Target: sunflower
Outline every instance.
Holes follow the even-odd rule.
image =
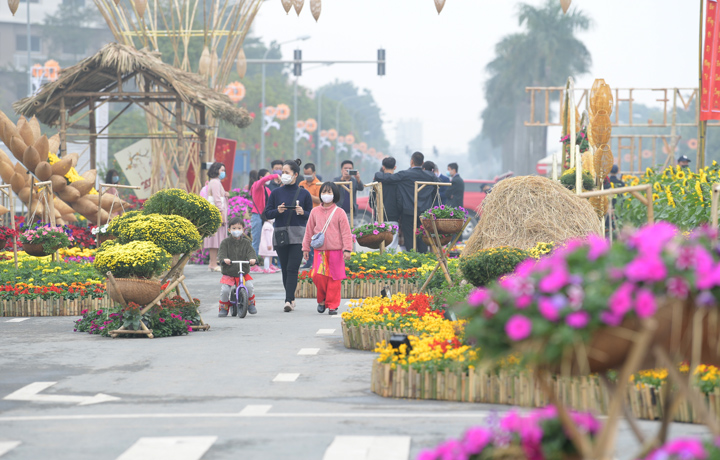
[[[685,173],[681,170],[679,171],[678,171],[676,175],[676,179],[681,180],[686,178],[686,177]]]
[[[659,195],[656,193],[655,192],[652,196],[653,201],[657,201],[659,199]]]
[[[696,182],[695,184],[695,188],[696,192],[699,197],[701,202],[704,202],[702,187],[701,188],[700,182]]]
[[[658,182],[655,182],[653,185],[653,189],[658,192],[662,192],[663,191],[662,188]]]
[[[666,195],[668,200],[668,204],[672,206],[674,209],[676,206],[671,191],[670,186],[666,186],[665,189]]]

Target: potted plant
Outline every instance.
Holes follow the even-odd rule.
[[[140,305],[146,305],[156,298],[162,291],[162,287],[156,277],[168,269],[170,257],[166,251],[150,241],[133,241],[126,244],[114,240],[103,243],[96,253],[94,266],[101,274],[112,273],[115,280],[115,285],[109,282],[106,283],[107,292],[114,301],[120,302],[119,292],[126,302],[134,302]]]
[[[197,195],[192,194],[180,189],[165,189],[155,193],[146,201],[142,212],[147,215],[152,214],[177,215],[184,217],[190,221],[196,228],[202,238],[208,237],[216,233],[221,224],[222,218],[221,214],[217,207],[213,205],[207,200]]]
[[[16,236],[17,238],[17,232],[13,229],[4,226],[0,226],[0,250],[4,249],[8,243],[11,243]]]
[[[460,440],[451,439],[431,449],[425,450],[420,453],[417,460],[440,460],[450,458],[483,459],[503,458],[530,459],[562,459],[579,458],[579,454],[562,426],[555,407],[550,406],[535,410],[523,416],[514,410],[500,417],[493,416],[488,426],[471,427]],[[592,437],[599,432],[601,424],[591,413],[570,412],[570,415],[578,430]]]
[[[373,249],[379,249],[382,243],[384,242],[386,246],[392,242],[394,236],[398,230],[398,226],[385,223],[372,222],[368,224],[363,225],[352,230],[353,234],[356,238],[359,245]]]
[[[422,213],[420,217],[423,226],[430,231],[433,231],[435,227],[440,234],[455,234],[461,231],[469,213],[462,207],[453,207],[441,205],[432,208]]]
[[[713,274],[719,269],[718,254],[712,248],[712,235],[702,229],[684,239],[673,225],[661,222],[625,236],[611,247],[607,241],[597,236],[591,236],[585,241],[572,241],[537,261],[530,259],[520,264],[513,273],[486,287],[474,290],[469,296],[461,315],[469,320],[467,333],[483,351],[483,356],[491,359],[521,350],[527,363],[555,371],[560,370],[575,374],[605,371],[621,367],[634,343],[632,338],[640,328],[643,318],[655,318],[657,325],[652,340],[667,351],[671,349],[670,337],[678,333],[680,347],[672,350],[688,360],[692,354],[689,345],[695,306],[716,306],[720,288],[720,278]],[[716,364],[720,359],[714,347],[703,344],[701,362]],[[643,366],[654,366],[655,362],[643,362]],[[703,328],[710,331],[707,318]]]
[[[23,245],[23,249],[27,254],[38,257],[43,257],[51,254],[61,248],[67,248],[74,240],[69,230],[63,226],[53,226],[48,224],[46,225],[38,225],[22,232],[19,239]]]

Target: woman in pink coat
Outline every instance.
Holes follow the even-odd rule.
[[[225,167],[222,163],[216,162],[208,170],[208,176],[210,180],[206,186],[205,198],[218,208],[221,214],[222,222],[220,227],[217,232],[213,235],[204,239],[203,246],[209,253],[209,267],[210,271],[220,272],[221,267],[217,265],[217,255],[220,244],[227,236],[227,203],[228,193],[225,191],[221,182],[225,177]]]
[[[319,192],[322,205],[313,208],[308,220],[302,246],[305,259],[309,258],[310,244],[313,235],[324,232],[324,242],[322,246],[315,249],[312,273],[313,281],[317,289],[318,312],[323,314],[327,308],[330,315],[336,315],[341,299],[341,281],[346,278],[345,269],[345,260],[349,259],[353,245],[350,226],[345,212],[336,205],[341,197],[339,187],[332,182],[325,182],[320,188]]]

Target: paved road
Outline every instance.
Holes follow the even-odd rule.
[[[299,300],[296,312],[282,313],[284,296],[279,275],[257,275],[256,284],[259,314],[245,318],[216,318],[219,275],[191,265],[186,272],[191,293],[202,300],[202,315],[212,326],[211,331],[164,339],[110,339],[72,332],[73,317],[32,318],[17,322],[0,318],[0,460],[29,459],[207,460],[220,459],[401,459],[414,458],[420,450],[461,434],[469,425],[481,423],[492,412],[509,410],[506,406],[384,399],[370,392],[370,369],[374,354],[344,349],[339,316],[319,315],[312,300]],[[47,401],[19,401],[2,399],[34,382],[57,382],[38,386]],[[633,447],[628,430],[621,429],[619,458],[631,458]],[[89,405],[78,404],[99,393],[121,399]],[[674,434],[705,433],[700,426],[674,425]],[[642,426],[650,431],[655,425],[647,422]]]

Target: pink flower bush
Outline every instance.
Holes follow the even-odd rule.
[[[527,261],[519,265],[515,272],[492,284],[471,292],[467,299],[467,307],[459,314],[470,321],[468,337],[476,343],[486,358],[491,359],[513,352],[516,342],[534,340],[543,345],[531,348],[524,354],[527,361],[554,363],[561,359],[566,349],[580,342],[588,343],[599,328],[620,326],[627,318],[645,319],[653,317],[664,304],[666,298],[686,299],[692,296],[698,305],[717,306],[720,295],[720,250],[713,248],[710,229],[699,229],[688,237],[683,237],[672,225],[662,222],[625,235],[613,245],[598,236],[592,236],[584,240],[573,240],[537,261]]]
[[[469,428],[461,439],[450,439],[433,448],[422,451],[416,459],[421,460],[466,460],[472,458],[492,458],[494,449],[502,450],[512,446],[518,446],[522,448],[526,457],[531,460],[544,460],[548,458],[556,458],[571,457],[577,454],[564,431],[561,427],[555,407],[549,406],[523,415],[515,411],[510,411],[500,418],[491,417],[488,426]],[[571,412],[571,416],[577,428],[583,432],[592,436],[599,432],[601,426],[599,422],[592,414]]]

